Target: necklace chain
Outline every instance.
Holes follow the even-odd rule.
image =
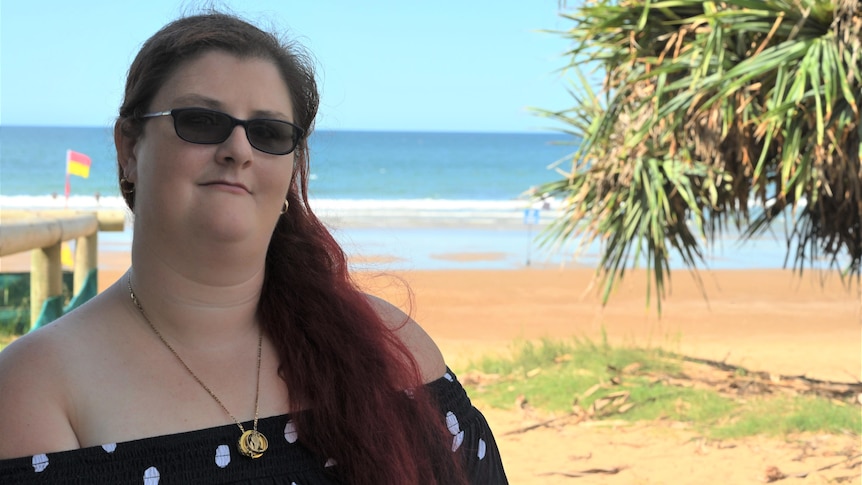
[[[267,446],[266,439],[257,431],[259,418],[260,375],[262,355],[262,330],[259,334],[257,358],[257,379],[255,395],[255,412],[253,424],[253,430],[246,431],[242,424],[226,407],[213,391],[197,376],[165,338],[149,318],[132,288],[130,271],[127,277],[127,284],[131,300],[145,321],[164,345],[174,356],[196,382],[205,390],[222,409],[236,424],[242,433],[239,445],[240,451],[245,455],[254,458],[260,457]],[[257,441],[247,441],[251,440],[262,440],[262,444]]]

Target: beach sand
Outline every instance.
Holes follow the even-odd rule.
[[[809,271],[800,276],[788,270],[750,270],[701,272],[702,291],[689,271],[674,271],[671,292],[664,301],[661,319],[645,302],[645,274],[632,271],[603,307],[597,289],[590,289],[592,269],[526,268],[515,270],[470,270],[404,271],[378,274],[366,272],[356,274],[357,281],[365,288],[410,312],[439,344],[450,365],[456,369],[488,353],[506,353],[514,341],[549,337],[557,339],[586,338],[599,342],[604,331],[611,343],[662,348],[694,357],[707,358],[780,375],[801,375],[821,379],[848,382],[862,381],[862,319],[858,287],[845,287],[838,276]],[[862,448],[858,436],[803,436],[790,441],[758,438],[723,443],[703,441],[694,432],[666,423],[619,426],[615,425],[543,427],[523,434],[505,435],[531,419],[513,405],[511,410],[483,409],[495,430],[511,483],[572,483],[575,471],[594,470],[579,477],[576,483],[762,483],[768,466],[776,466],[784,473],[799,473],[841,461],[840,450]],[[128,253],[103,251],[100,255],[99,290],[115,282],[129,266]],[[854,469],[836,467],[793,480],[816,484],[826,478],[860,475],[858,462]],[[1,271],[26,270],[29,254],[0,258]],[[438,255],[456,261],[474,258],[495,258],[495,254]],[[369,256],[370,261],[386,259]]]

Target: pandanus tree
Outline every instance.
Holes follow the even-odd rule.
[[[768,230],[778,219],[788,223],[786,263],[801,271],[814,260],[825,258],[829,266],[858,279],[862,260],[862,171],[860,167],[860,105],[862,101],[862,4],[857,0],[728,0],[720,2],[693,0],[588,0],[581,8],[560,8],[571,29],[560,32],[571,46],[566,69],[572,80],[573,107],[543,114],[563,122],[567,132],[579,141],[571,167],[557,167],[562,177],[537,189],[536,193],[552,195],[563,201],[561,215],[544,231],[542,243],[547,247],[602,241],[597,272],[604,285],[605,303],[612,287],[633,265],[642,264],[648,269],[647,303],[654,288],[659,312],[670,275],[669,257],[675,252],[689,269],[704,264],[706,250],[731,229],[744,239]],[[594,72],[604,77],[601,83],[595,82]]]

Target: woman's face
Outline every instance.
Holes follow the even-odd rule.
[[[136,229],[152,236],[147,238],[150,244],[163,242],[173,244],[201,237],[220,242],[233,243],[250,242],[267,246],[288,191],[294,166],[294,152],[287,155],[271,155],[250,146],[244,126],[235,126],[227,140],[218,144],[196,144],[185,141],[176,134],[172,115],[146,119],[141,137],[136,140],[124,140],[120,159],[125,177],[135,185],[135,207]],[[162,112],[177,108],[200,107],[223,112],[241,120],[268,118],[293,122],[293,110],[288,88],[272,62],[257,58],[242,59],[221,51],[212,51],[181,66],[160,89],[148,108],[148,112]]]

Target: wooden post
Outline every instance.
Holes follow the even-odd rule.
[[[0,257],[31,250],[31,283],[30,287],[31,329],[37,322],[45,302],[51,298],[61,296],[62,290],[61,245],[63,241],[78,239],[73,290],[78,295],[90,271],[97,268],[97,231],[123,231],[126,214],[122,211],[100,211],[96,212],[70,211],[28,211],[0,209]]]
[[[98,255],[97,246],[98,232],[94,232],[87,236],[81,236],[76,239],[76,246],[74,262],[73,287],[73,295],[79,294],[91,270],[97,268],[97,259]]]
[[[36,323],[44,303],[48,298],[60,295],[62,291],[61,242],[53,245],[39,249],[32,249],[31,254],[31,284],[30,293],[31,297],[30,308],[30,315],[31,329]]]

